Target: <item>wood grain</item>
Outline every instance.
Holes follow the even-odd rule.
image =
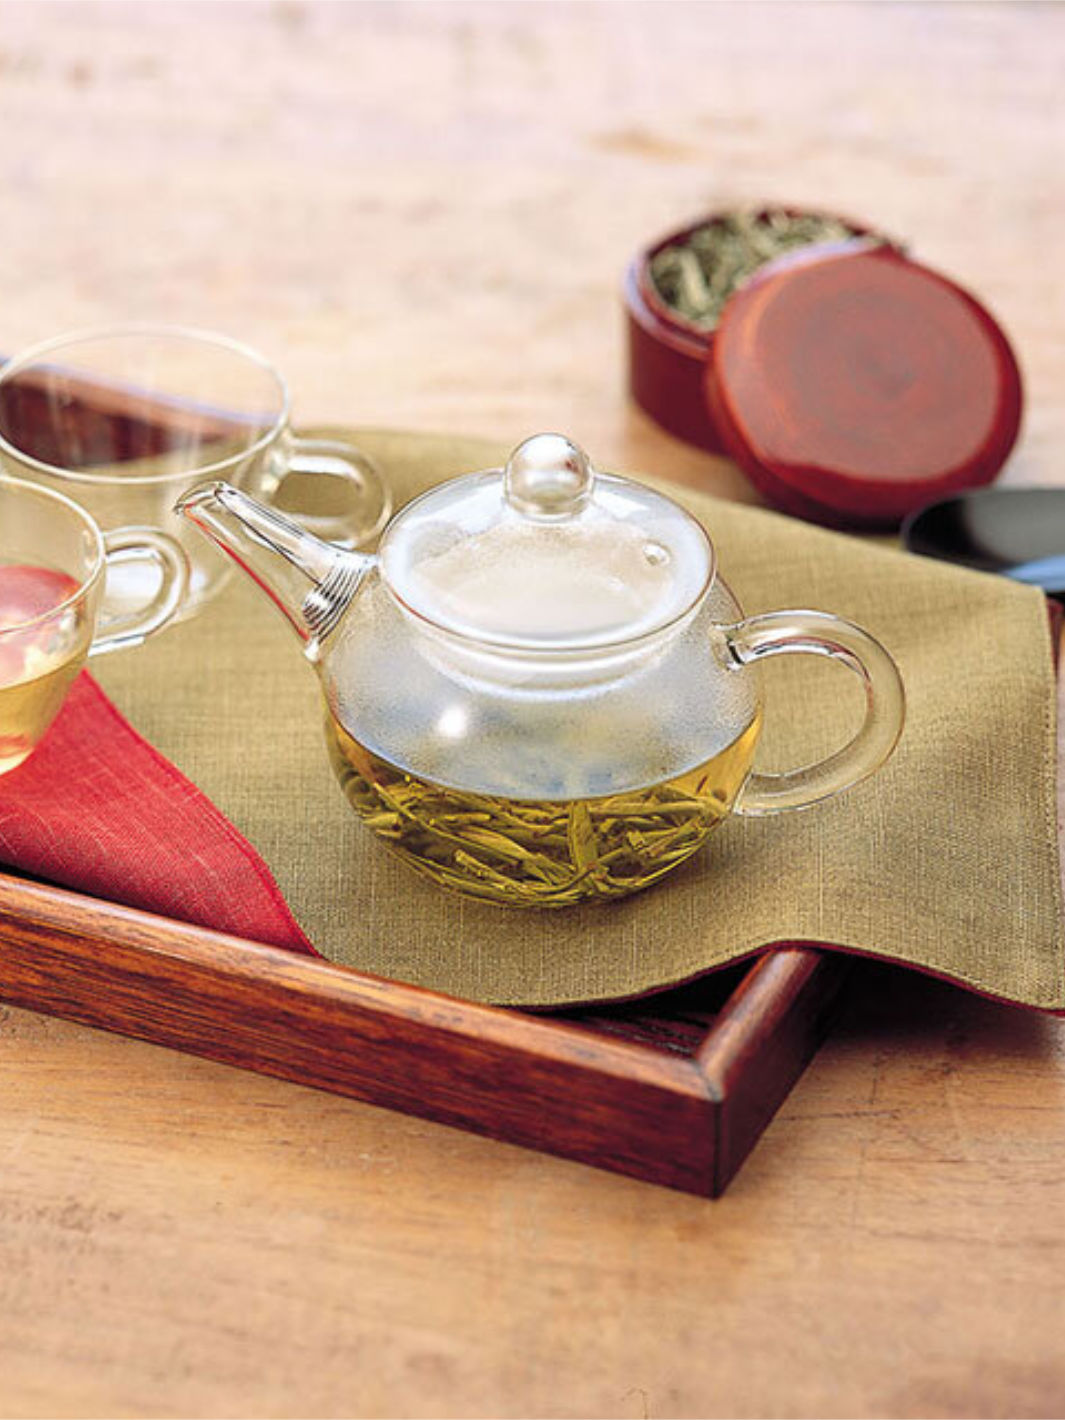
[[[657,1037],[630,1027],[631,1011],[572,1012],[563,1020],[489,1008],[91,898],[0,874],[0,1000],[424,1117],[706,1196],[718,1195],[732,1178],[822,1039],[843,972],[840,963],[808,947],[787,947],[748,966],[730,995],[712,981],[671,994],[690,1005],[682,1021],[693,1033],[689,1051],[660,1038],[675,1029],[676,1004],[644,1002],[635,1018],[657,1029]],[[717,1010],[706,1005],[721,993]]]
[[[719,1204],[17,1009],[0,1008],[0,1414],[29,1415],[1050,1416],[1061,1412],[1065,1155],[1064,1026],[902,973],[856,964],[848,1013]],[[633,250],[691,216],[738,199],[826,205],[883,226],[986,300],[1017,345],[1028,409],[1007,481],[1061,483],[1065,440],[1065,284],[1052,278],[1065,203],[1064,11],[1057,6],[158,5],[0,4],[0,169],[4,177],[3,348],[88,322],[140,315],[222,328],[259,346],[289,374],[299,417],[511,436],[566,427],[604,464],[665,474],[743,499],[754,496],[735,468],[669,439],[625,401],[619,280]]]

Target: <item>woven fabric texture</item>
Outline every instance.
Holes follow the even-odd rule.
[[[251,584],[237,579],[202,616],[167,631],[138,651],[99,662],[93,672],[135,726],[203,790],[263,855],[308,937],[324,955],[346,965],[472,999],[540,1007],[630,997],[674,984],[782,941],[826,943],[912,965],[989,994],[1046,1009],[1065,1010],[1065,960],[1056,816],[1055,684],[1045,603],[1038,592],[798,523],[775,514],[669,488],[710,529],[722,573],[748,614],[788,606],[830,610],[858,622],[882,640],[901,666],[909,701],[906,731],[889,766],[850,793],[814,808],[763,819],[730,818],[696,857],[653,888],[623,901],[550,912],[507,910],[449,895],[398,861],[359,824],[327,767],[317,684],[285,622]],[[786,657],[766,668],[767,721],[756,767],[773,769],[808,761],[850,737],[862,710],[847,672],[813,657]],[[383,463],[400,503],[442,478],[498,464],[506,450],[482,441],[412,434],[344,430]]]
[[[14,772],[0,778],[0,863],[80,892],[291,950],[312,951],[261,857],[218,808],[125,720],[87,673],[81,673],[75,681],[53,726],[32,756]]]

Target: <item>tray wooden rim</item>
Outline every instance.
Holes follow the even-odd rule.
[[[0,873],[0,1000],[430,1119],[706,1196],[719,1195],[818,1046],[845,970],[844,962],[807,945],[782,945],[754,959],[692,1055],[680,1055],[595,1031],[574,1020],[471,1002],[70,891]]]

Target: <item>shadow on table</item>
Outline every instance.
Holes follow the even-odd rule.
[[[1022,1006],[994,1000],[916,971],[876,962],[857,961],[850,972],[844,1002],[833,1033],[836,1042],[863,1040],[906,1047],[932,1048],[938,1041],[954,1052],[1042,1061],[1061,1051],[1065,1040],[1065,1022],[1059,1017]]]

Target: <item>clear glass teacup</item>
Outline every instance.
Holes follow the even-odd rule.
[[[182,618],[193,614],[221,589],[230,572],[226,561],[171,511],[176,500],[189,487],[205,478],[221,478],[284,510],[323,539],[353,548],[373,538],[389,518],[391,500],[374,461],[345,441],[299,438],[290,428],[290,397],[285,381],[269,361],[238,342],[211,332],[176,327],[128,324],[69,333],[20,352],[0,370],[0,468],[67,494],[87,509],[103,530],[142,525],[162,530],[183,544],[192,569]],[[143,565],[113,572],[109,595],[137,603],[151,587]]]
[[[129,528],[103,534],[90,516],[71,499],[48,489],[4,476],[0,478],[0,775],[17,768],[34,750],[58,712],[72,682],[89,656],[137,645],[172,618],[181,603],[187,584],[188,566],[182,550],[166,536],[148,528]],[[117,613],[105,599],[105,578],[114,569],[151,565],[157,590],[138,607]]]

